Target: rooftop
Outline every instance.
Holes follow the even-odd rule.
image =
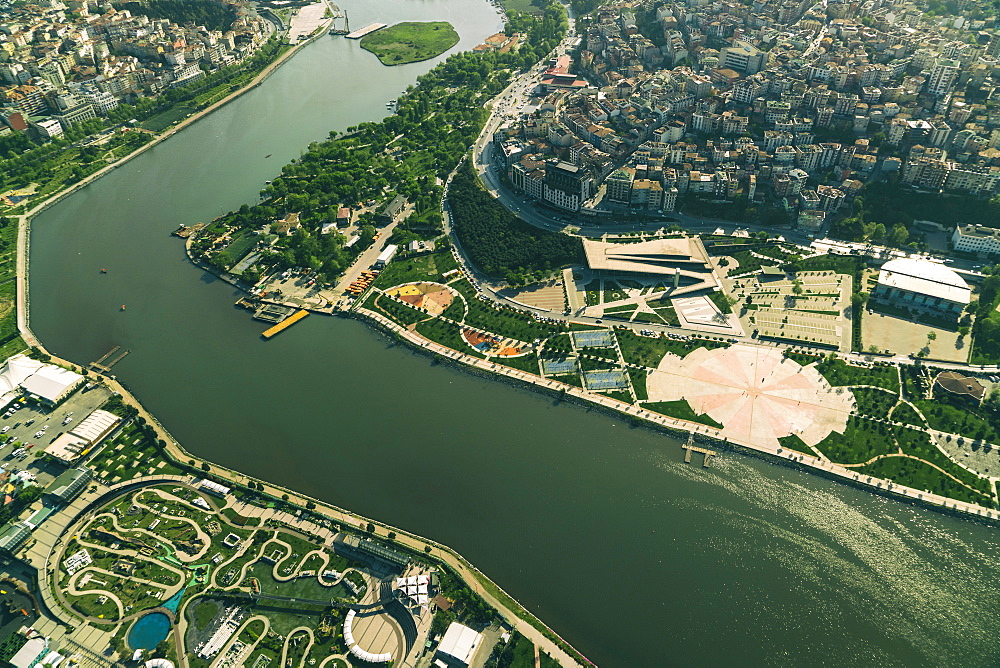
[[[879,284],[910,292],[918,293],[956,303],[967,304],[971,302],[971,290],[965,281],[955,272],[942,264],[914,258],[903,258],[889,261],[882,266],[878,280]]]

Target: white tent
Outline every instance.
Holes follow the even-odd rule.
[[[74,372],[51,365],[45,365],[25,380],[22,384],[23,389],[30,395],[50,404],[56,404],[61,400],[78,385],[82,382],[83,376]]]

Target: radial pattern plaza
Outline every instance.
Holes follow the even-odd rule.
[[[697,414],[706,414],[724,426],[721,434],[737,442],[777,447],[779,438],[794,434],[810,445],[817,444],[833,431],[843,432],[854,403],[853,395],[846,388],[833,388],[814,367],[801,365],[783,356],[780,350],[746,345],[735,345],[728,348],[711,350],[701,348],[682,358],[668,353],[648,378],[649,400],[655,402],[686,400]]]

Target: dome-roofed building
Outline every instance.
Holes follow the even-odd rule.
[[[887,261],[881,268],[876,286],[871,296],[872,301],[894,307],[903,308],[915,313],[923,313],[948,318],[957,318],[971,301],[971,290],[966,282],[955,272],[943,264],[912,258],[904,258]]]

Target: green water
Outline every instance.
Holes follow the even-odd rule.
[[[282,164],[331,131],[385,115],[385,106],[432,63],[386,68],[348,39],[325,37],[295,57],[264,85],[49,210],[33,222],[31,292],[33,329],[52,351],[79,362],[93,361],[117,344],[132,351],[114,370],[188,449],[223,464],[284,484],[452,545],[601,666],[726,665],[997,665],[1000,598],[997,531],[912,507],[749,458],[726,453],[709,470],[683,464],[679,443],[584,409],[432,363],[353,321],[313,315],[268,343],[258,337],[264,327],[233,306],[234,290],[189,265],[171,232],[178,224],[205,221],[249,201]],[[450,20],[468,49],[500,26],[490,6],[477,0],[390,0],[377,3],[343,2],[354,25],[403,20]]]

